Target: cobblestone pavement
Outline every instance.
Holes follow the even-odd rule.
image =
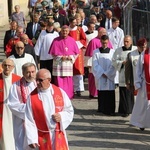
[[[87,88],[86,89],[82,94],[82,97],[78,98],[79,97],[75,97],[72,101],[74,108],[75,113],[73,122],[71,124],[67,129],[67,133],[68,137],[70,150],[150,150],[150,129],[146,129],[145,131],[141,131],[137,128],[130,125],[129,122],[130,116],[126,118],[123,118],[117,115],[113,117],[106,116],[102,114],[96,112],[97,110],[97,99],[89,99],[88,97],[88,93]],[[3,52],[3,44],[4,32],[9,29],[9,25],[2,27],[0,27],[0,63],[5,56]],[[118,104],[118,88],[116,91],[117,98],[116,96],[116,110],[117,112]],[[87,87],[87,86],[85,83],[85,87]]]

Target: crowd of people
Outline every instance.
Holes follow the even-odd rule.
[[[10,30],[6,31],[4,39],[4,51],[7,58],[3,60],[0,71],[0,99],[1,103],[0,112],[0,149],[7,150],[27,150],[32,149],[49,150],[69,150],[67,138],[65,130],[73,120],[74,110],[71,102],[76,96],[80,98],[84,90],[84,84],[85,78],[88,78],[88,82],[89,98],[97,98],[98,104],[98,112],[102,113],[109,116],[116,116],[115,95],[115,89],[119,87],[119,103],[118,114],[123,117],[131,116],[130,123],[135,126],[139,127],[141,130],[150,127],[149,115],[150,107],[150,78],[149,67],[150,54],[146,39],[142,37],[138,40],[136,45],[133,45],[132,37],[129,35],[124,35],[124,32],[120,25],[122,13],[122,8],[127,2],[127,0],[100,0],[96,1],[72,0],[68,1],[62,0],[61,1],[55,0],[51,1],[41,0],[29,0],[29,6],[30,22],[27,22],[19,5],[15,5],[15,11],[10,18]]]

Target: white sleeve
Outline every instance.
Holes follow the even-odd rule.
[[[142,53],[139,58],[137,64],[136,68],[136,72],[135,81],[134,79],[135,83],[134,81],[135,87],[136,90],[140,88],[141,88],[142,84],[143,79],[144,80],[142,76],[143,74],[144,69],[143,68],[143,53]]]
[[[103,75],[104,71],[103,69],[98,62],[98,59],[96,53],[94,53],[92,59],[92,72],[94,76],[97,80]]]
[[[44,36],[42,35],[42,31],[41,34],[40,34],[38,39],[36,43],[34,48],[35,52],[36,55],[39,56],[40,56],[42,45],[43,44]]]
[[[61,89],[62,94],[64,101],[64,107],[63,111],[59,112],[60,116],[61,114],[61,118],[60,127],[61,131],[63,131],[69,126],[73,119],[74,113],[74,111],[71,101],[65,92]]]
[[[124,34],[123,30],[121,30],[119,40],[118,47],[122,47],[124,44]]]
[[[25,109],[26,105],[25,103],[21,103],[19,99],[17,90],[16,86],[17,86],[15,82],[11,87],[9,93],[8,100],[8,104],[7,104],[11,111],[13,115],[18,116],[16,117],[23,119],[24,121],[25,117]]]
[[[116,70],[120,71],[122,66],[123,60],[121,58],[120,52],[119,54],[120,49],[117,49],[113,55],[112,62],[112,63]]]
[[[25,115],[25,127],[27,138],[27,144],[29,145],[34,143],[38,143],[38,133],[36,125],[34,120],[33,117],[32,111],[30,98],[29,97],[26,104]]]

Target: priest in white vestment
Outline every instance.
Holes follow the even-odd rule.
[[[68,143],[65,130],[69,126],[73,119],[74,111],[70,100],[66,93],[60,88],[50,83],[51,79],[51,75],[49,71],[46,69],[40,69],[36,76],[37,88],[32,92],[28,98],[26,110],[25,122],[25,126],[27,137],[28,145],[32,148],[37,148],[40,150],[49,150],[47,149],[56,150],[60,150],[62,149],[69,150],[68,145]],[[43,140],[45,140],[45,143],[43,143]],[[61,142],[58,141],[61,140]],[[44,117],[41,116],[46,116]]]
[[[108,45],[109,39],[107,35],[103,35],[101,38],[101,41],[102,47],[99,48],[95,50],[93,55],[92,58],[92,72],[95,78],[96,87],[98,91],[98,112],[101,112],[107,115],[114,115],[115,113],[115,88],[114,79],[116,71],[113,65],[112,64],[112,60],[114,52],[114,50],[109,48],[108,49]]]
[[[132,45],[132,40],[131,36],[127,35],[126,35],[124,39],[124,46],[119,48],[115,50],[115,52],[113,56],[113,60],[112,61],[114,66],[119,73],[119,106],[118,113],[119,113],[123,116],[121,117],[126,117],[130,114],[132,113],[132,109],[134,104],[134,96],[132,92],[126,88],[125,79],[125,66],[128,53],[132,51],[137,49],[137,47]]]
[[[134,87],[134,81],[136,77],[136,70],[137,62],[141,53],[145,50],[146,50],[147,46],[147,40],[144,38],[140,38],[137,42],[137,49],[129,53],[128,52],[127,60],[125,66],[125,81],[128,89],[132,91],[134,94],[134,98],[136,99],[137,92]]]
[[[15,50],[16,50],[15,54],[8,57],[11,58],[14,62],[15,66],[13,72],[14,73],[22,77],[23,73],[22,75],[22,66],[26,63],[28,62],[33,63],[36,65],[35,61],[32,55],[28,54],[24,52],[25,46],[24,48],[24,43],[20,41],[18,41],[15,46]]]
[[[35,64],[31,63],[27,63],[22,66],[23,77],[17,82],[12,85],[10,89],[8,100],[8,105],[13,115],[13,122],[15,145],[16,150],[26,150],[27,144],[27,143],[25,135],[25,130],[24,126],[25,114],[26,102],[27,98],[31,92],[35,89],[36,85],[35,79],[36,73],[36,68]]]
[[[95,24],[93,22],[89,22],[87,25],[88,29],[86,32],[85,31],[87,46],[89,42],[93,39],[98,36],[98,32],[99,31],[95,30]]]
[[[119,26],[120,22],[118,18],[114,17],[112,19],[112,26],[108,31],[107,29],[107,33],[112,44],[115,51],[117,48],[118,48],[123,46],[124,44],[124,32]],[[115,80],[115,84],[119,84],[119,73],[117,70]]]
[[[130,124],[135,125],[133,126],[139,127],[142,131],[146,128],[150,128],[150,98],[149,93],[150,88],[149,87],[150,83],[149,78],[149,73],[150,65],[149,67],[150,53],[150,48],[147,48],[146,50],[142,52],[138,60],[136,70],[136,75],[134,84],[135,86],[135,90],[139,91],[137,93],[137,95],[135,105],[134,105],[132,113],[130,120]],[[145,56],[147,55],[148,57]]]
[[[20,79],[21,77],[11,73],[14,67],[14,61],[8,58],[4,60],[3,59],[2,65],[3,71],[4,72],[0,73],[0,101],[1,105],[0,110],[0,121],[1,119],[0,128],[0,150],[15,150],[15,144],[13,134],[13,129],[12,114],[6,103],[7,103],[7,99],[9,92],[9,90],[12,84]]]
[[[38,39],[34,48],[35,50],[36,55],[39,56],[40,62],[40,68],[44,68],[48,69],[52,74],[53,61],[53,58],[51,54],[48,54],[50,47],[54,39],[59,36],[58,32],[54,31],[54,28],[53,23],[51,23],[49,22],[46,27],[46,30],[41,31],[41,33]]]

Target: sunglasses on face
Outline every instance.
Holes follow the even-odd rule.
[[[25,48],[23,47],[16,47],[17,49],[21,49],[21,50]]]
[[[36,81],[41,82],[42,82],[48,78],[43,79],[37,78]]]

